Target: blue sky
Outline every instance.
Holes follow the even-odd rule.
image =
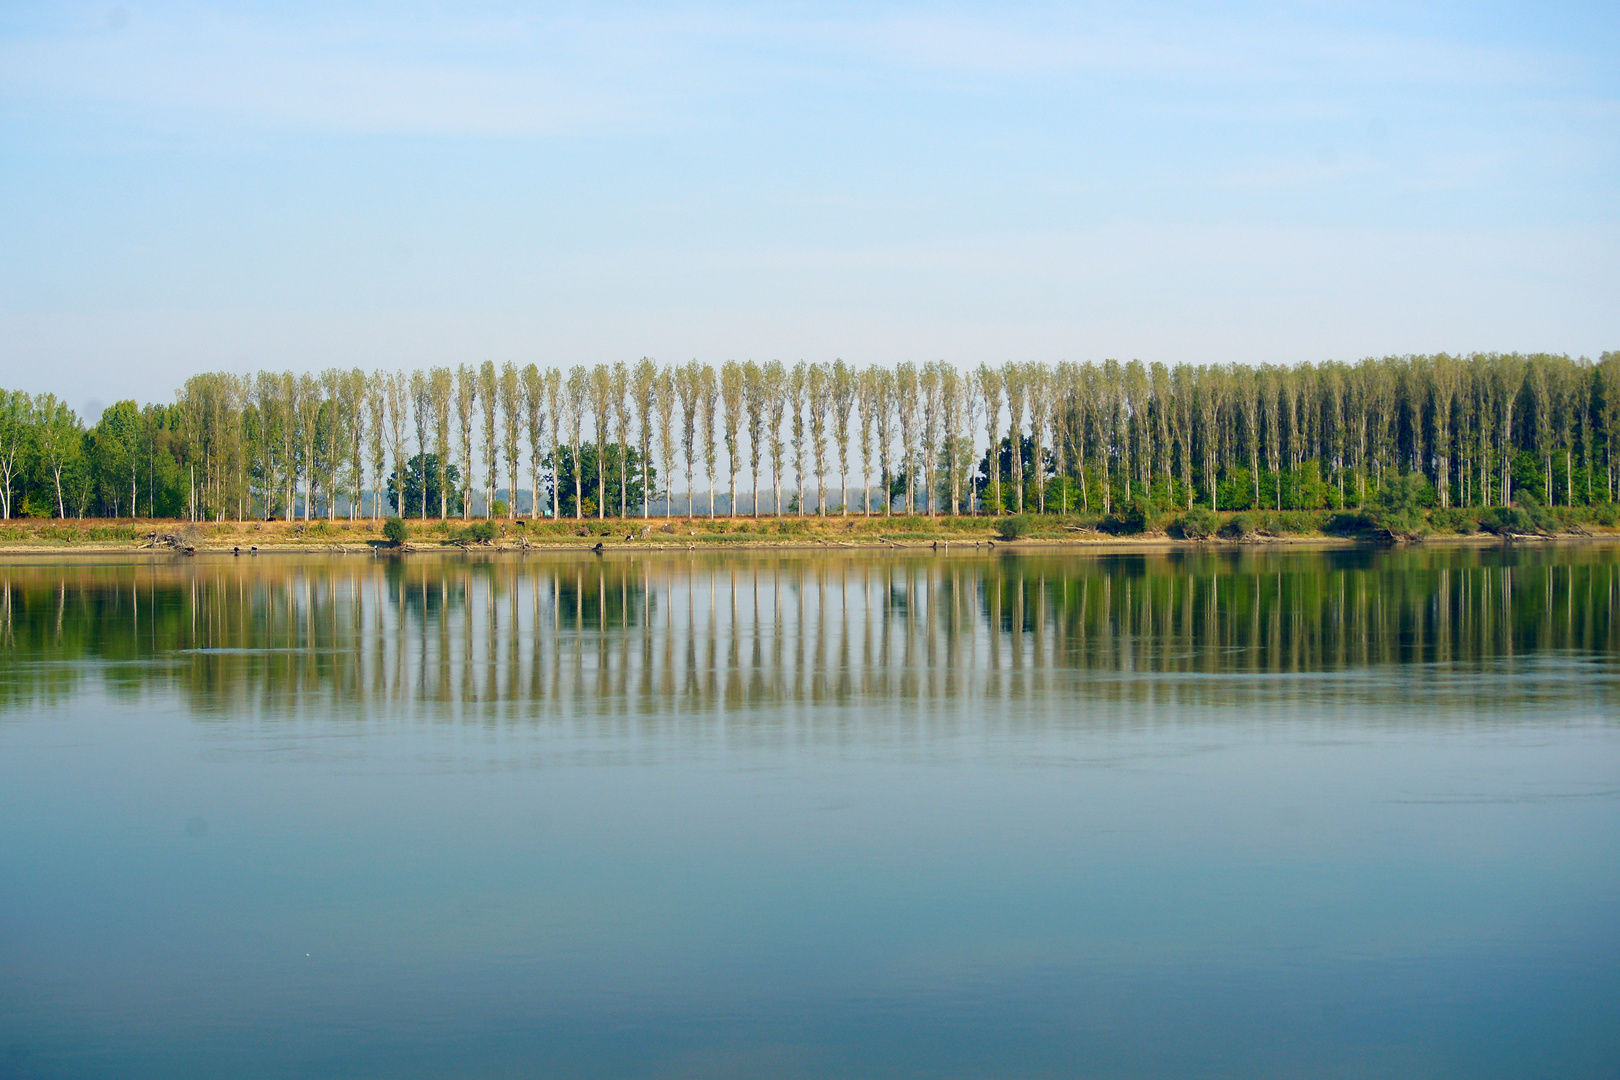
[[[403,367],[488,359],[561,364],[626,359],[1077,360],[1113,357],[1175,362],[1314,361],[1394,352],[1541,349],[1591,354],[1620,346],[1620,18],[1617,5],[807,5],[11,4],[0,13],[0,386],[63,392],[81,409],[121,397],[164,398],[194,370],[349,365]]]

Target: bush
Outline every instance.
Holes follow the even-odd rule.
[[[1184,539],[1205,539],[1215,534],[1219,526],[1218,518],[1213,512],[1201,505],[1189,510],[1174,522],[1175,529]]]
[[[1556,530],[1556,523],[1533,495],[1527,492],[1521,492],[1514,506],[1489,508],[1479,515],[1480,524],[1485,530],[1497,535],[1546,535]]]
[[[1429,530],[1423,508],[1434,503],[1434,491],[1422,475],[1412,474],[1391,476],[1384,481],[1369,507],[1369,515],[1373,523],[1397,536],[1413,537],[1422,535]]]
[[[1437,531],[1467,535],[1477,532],[1479,528],[1479,522],[1472,513],[1458,508],[1447,508],[1430,511],[1430,523]]]
[[[1241,539],[1249,537],[1257,531],[1253,518],[1248,513],[1238,513],[1228,520],[1219,531],[1219,535],[1228,539]]]
[[[1105,527],[1111,532],[1118,534],[1139,534],[1150,529],[1153,525],[1158,513],[1157,509],[1151,501],[1144,496],[1135,496],[1127,503],[1115,508],[1114,513],[1105,521]]]
[[[395,546],[399,546],[405,543],[408,536],[408,531],[404,520],[399,517],[389,517],[384,521],[382,533],[385,539]]]
[[[1357,512],[1346,511],[1330,514],[1321,529],[1325,534],[1339,536],[1352,536],[1373,527],[1375,522],[1366,514]]]
[[[498,529],[494,521],[476,521],[460,531],[459,539],[478,542],[488,542],[494,540],[498,533]]]
[[[1273,511],[1264,514],[1261,520],[1261,528],[1266,532],[1276,535],[1306,535],[1323,531],[1325,524],[1325,514],[1309,511]]]
[[[1614,527],[1620,518],[1615,503],[1604,503],[1597,506],[1594,511],[1594,520],[1596,524],[1606,527]]]
[[[1008,541],[1016,540],[1027,537],[1033,533],[1035,525],[1033,517],[1029,515],[1016,515],[1001,519],[997,524],[997,535],[1000,539]]]

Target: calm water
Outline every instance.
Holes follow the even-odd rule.
[[[0,1077],[1614,1077],[1620,1074],[1620,550],[1574,548],[1096,556],[844,554],[449,559],[344,557],[0,564]]]

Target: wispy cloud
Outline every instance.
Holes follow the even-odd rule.
[[[614,133],[699,123],[704,113],[804,82],[840,83],[940,76],[1023,83],[1093,77],[1141,79],[1171,88],[1310,82],[1324,94],[1390,86],[1563,85],[1579,75],[1566,59],[1501,44],[1475,44],[1291,13],[1130,12],[1099,17],[995,11],[940,13],[886,9],[830,17],[745,8],[665,10],[593,8],[525,16],[485,10],[376,12],[338,6],[293,16],[286,11],[132,5],[125,16],[108,18],[104,7],[75,19],[39,18],[0,37],[0,92],[11,106],[69,104],[151,115],[159,123],[253,124],[316,130],[487,136]]]

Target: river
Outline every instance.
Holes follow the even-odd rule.
[[[1615,1077],[1620,1066],[1620,547],[1426,547],[1395,550],[1188,550],[1154,554],[851,552],[4,559],[0,579],[0,1072],[5,1077]]]

